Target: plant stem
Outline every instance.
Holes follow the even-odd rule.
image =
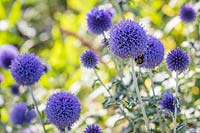
[[[109,90],[105,85],[101,79],[100,78],[100,77],[97,72],[95,68],[94,70],[95,74],[96,74],[97,78],[105,89],[109,94],[111,98],[113,97]],[[122,110],[124,109],[120,107],[122,106],[118,106],[124,117],[131,123],[132,123],[130,119],[128,118],[124,110]]]
[[[140,103],[143,116],[143,118],[145,122],[145,127],[147,132],[150,132],[149,124],[148,126],[149,121],[146,114],[144,105],[141,97],[139,89],[137,80],[136,75],[134,68],[134,61],[131,57],[131,65],[133,77],[134,83],[134,87],[136,91],[137,95],[138,98]]]
[[[118,2],[111,0],[112,4],[115,4],[115,6],[120,15],[123,21],[124,19],[125,21],[125,18],[122,10]]]
[[[104,88],[108,93],[112,98],[112,95],[108,88],[107,88],[101,79],[97,72],[95,68],[94,67],[94,71],[97,78],[100,82]]]
[[[39,116],[40,121],[42,125],[44,132],[45,133],[47,133],[47,131],[46,131],[44,122],[42,118],[42,116],[38,108],[38,105],[33,93],[32,88],[29,86],[27,86],[28,89],[31,95],[33,101],[36,108],[36,110]]]
[[[177,125],[176,121],[177,117],[177,105],[178,99],[177,101],[178,91],[178,71],[176,71],[176,82],[175,95],[176,102],[175,103],[175,107],[174,120],[173,118],[174,122],[173,121],[174,125],[174,133],[176,133],[176,129]]]
[[[158,108],[157,107],[156,97],[155,92],[154,86],[153,75],[152,71],[151,69],[149,73],[151,81],[151,86],[153,93],[153,97],[154,103],[156,106],[156,114],[157,116],[156,117],[158,118],[159,124],[161,127],[161,133],[165,133],[165,126],[162,121],[160,117],[161,115]]]

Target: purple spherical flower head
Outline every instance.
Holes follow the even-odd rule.
[[[11,68],[11,73],[14,78],[18,84],[23,85],[31,85],[35,83],[39,80],[42,75],[44,71],[43,68],[44,68],[39,58],[33,54],[22,54],[18,56],[12,61]]]
[[[155,38],[156,37],[148,36],[147,39],[147,48],[144,53],[144,62],[139,66],[142,67],[143,67],[151,69],[159,65],[160,65],[161,61],[162,62],[164,58],[164,47],[161,41],[160,40]]]
[[[168,69],[172,71],[177,71],[182,72],[188,68],[189,66],[190,60],[188,54],[184,51],[179,48],[176,49],[171,51],[170,51],[167,56],[166,61]]]
[[[12,85],[10,88],[11,93],[14,95],[18,95],[19,93],[19,87],[21,86],[17,85]]]
[[[87,15],[87,23],[89,31],[94,34],[102,34],[103,32],[108,30],[112,25],[112,15],[106,10],[101,9],[94,7],[96,8],[91,9],[91,10]]]
[[[73,94],[65,92],[62,91],[52,95],[48,100],[46,107],[46,115],[50,122],[57,126],[58,129],[62,131],[65,131],[66,128],[70,129],[73,124],[79,119],[81,110],[81,106],[78,98],[73,95]]]
[[[197,14],[194,8],[190,5],[185,5],[183,6],[182,6],[179,12],[179,15],[182,21],[186,22],[186,23],[194,21],[196,17],[196,13]]]
[[[12,108],[11,115],[10,113],[11,120],[13,123],[14,124],[20,124],[18,125],[28,124],[30,123],[32,119],[36,117],[36,114],[34,110],[33,109],[29,110],[26,104],[27,103],[20,103],[18,104]]]
[[[121,58],[127,58],[132,57],[134,58],[144,53],[145,48],[146,50],[147,44],[147,38],[146,33],[142,27],[137,23],[133,21],[129,20],[125,20],[115,25],[112,29],[110,34],[110,38],[109,42],[111,51],[117,56]]]
[[[4,45],[0,47],[0,67],[6,68],[8,69],[11,64],[11,61],[18,55],[18,51],[16,47],[12,45]]]
[[[162,97],[162,99],[160,103],[161,109],[164,109],[169,111],[173,113],[175,112],[175,103],[176,99],[173,95],[172,93],[164,93]],[[180,108],[182,104],[180,100],[179,103],[180,107],[178,108],[178,112],[180,112]]]
[[[95,68],[97,66],[98,62],[98,58],[95,52],[91,50],[86,50],[81,56],[81,63],[82,63],[84,67],[89,68]]]
[[[100,127],[98,125],[92,124],[93,125],[88,125],[85,130],[84,133],[102,133],[102,131]]]

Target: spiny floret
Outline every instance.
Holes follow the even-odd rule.
[[[13,107],[11,112],[10,114],[11,122],[12,120],[13,124],[17,124],[21,125],[25,124],[29,124],[33,118],[34,119],[36,116],[36,114],[34,110],[32,109],[28,109],[27,105],[25,104],[27,103],[19,103]]]
[[[192,5],[187,4],[187,5],[182,6],[179,12],[179,17],[180,15],[181,20],[187,23],[194,21],[196,18],[197,13],[196,12]]]
[[[5,45],[4,45],[0,47],[0,67],[8,69],[10,67],[11,63],[12,60],[18,55],[18,51],[16,47],[12,45],[7,45],[9,44]]]
[[[66,128],[70,129],[73,124],[79,119],[81,110],[81,106],[78,98],[75,96],[73,94],[62,91],[57,93],[56,93],[51,96],[48,100],[46,107],[46,113],[47,117],[52,124],[56,125],[59,130],[64,131],[65,131]]]
[[[168,53],[166,61],[168,69],[172,71],[175,71],[182,72],[188,68],[190,63],[190,60],[188,54],[184,51],[179,48],[178,48],[174,50],[173,50]]]
[[[110,38],[109,42],[111,51],[117,56],[121,58],[127,58],[132,57],[134,58],[144,53],[145,48],[146,50],[147,44],[147,38],[145,30],[137,23],[133,21],[129,20],[124,20],[126,21],[122,21],[115,25],[111,30],[110,34]]]
[[[173,113],[175,112],[175,106],[176,98],[174,97],[172,93],[164,93],[162,97],[162,99],[160,103],[161,108],[169,111]],[[179,105],[180,105],[177,111],[180,112],[181,102],[182,101],[179,101]]]
[[[39,80],[43,73],[43,66],[39,58],[33,54],[22,54],[18,56],[12,61],[11,67],[11,71],[12,75],[18,84],[23,85],[31,85],[35,83]]]
[[[112,25],[112,16],[109,11],[97,8],[96,6],[95,8],[91,9],[91,10],[87,15],[87,23],[89,31],[94,34],[102,34],[103,32],[108,30]]]
[[[91,125],[87,125],[86,129],[85,129],[84,133],[102,133],[102,131],[100,127],[97,125],[93,124]]]
[[[161,65],[159,64],[163,61],[164,57],[164,47],[161,41],[158,39],[152,36],[148,36],[147,39],[147,48],[144,53],[144,63],[143,63],[139,66],[152,69],[153,68],[159,65]]]
[[[89,68],[95,68],[97,66],[98,62],[98,58],[95,52],[91,50],[86,50],[81,56],[81,63],[82,63],[84,67]]]

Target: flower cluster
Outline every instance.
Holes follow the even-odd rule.
[[[43,73],[43,66],[39,58],[33,54],[22,54],[18,56],[12,61],[11,67],[11,71],[12,75],[18,84],[23,85],[27,85],[27,86],[31,85],[35,83],[39,80]]]
[[[109,43],[111,51],[117,56],[121,58],[127,58],[132,57],[134,58],[142,54],[146,48],[147,46],[147,36],[145,30],[137,23],[133,21],[129,20],[124,20],[126,21],[122,21],[114,26],[111,30],[110,34],[110,38]]]
[[[73,94],[62,91],[52,95],[48,100],[46,107],[46,115],[50,122],[56,125],[59,130],[64,131],[65,131],[66,128],[70,129],[73,124],[79,119],[81,110],[81,106],[78,98],[73,95]]]
[[[188,54],[184,51],[179,48],[178,48],[174,50],[173,50],[168,53],[167,58],[166,60],[168,69],[172,71],[177,71],[182,72],[187,69],[190,63],[190,60]]]
[[[162,99],[160,103],[162,109],[168,110],[169,111],[173,113],[174,113],[175,109],[176,98],[174,97],[172,93],[164,93],[162,97]],[[178,108],[178,112],[180,112],[180,108]],[[179,100],[179,102],[181,108],[181,103]]]
[[[92,9],[87,15],[87,22],[89,31],[94,34],[102,34],[103,32],[108,30],[112,25],[112,13],[111,15],[110,11],[101,9],[95,7],[95,8]]]
[[[179,12],[179,17],[180,15],[181,20],[187,23],[191,22],[195,20],[197,14],[194,8],[193,7],[193,6],[187,4],[187,5],[182,6]]]
[[[95,52],[91,50],[88,50],[84,52],[81,56],[81,61],[84,67],[89,68],[95,68],[97,66],[98,62],[98,58]]]
[[[29,124],[33,118],[34,119],[36,116],[35,111],[32,109],[28,109],[27,105],[25,104],[27,103],[19,103],[13,107],[10,115],[11,119],[11,122],[12,120],[13,124],[17,124],[21,125],[25,124]]]
[[[11,63],[12,60],[18,55],[18,51],[16,47],[12,45],[4,45],[0,47],[0,67],[5,68],[9,69],[8,68],[10,67]]]

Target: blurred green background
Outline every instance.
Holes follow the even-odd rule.
[[[102,106],[104,92],[97,83],[93,88],[93,83],[96,79],[92,70],[83,68],[80,63],[80,54],[87,49],[92,49],[96,51],[101,59],[100,68],[99,72],[105,83],[109,83],[116,74],[113,63],[108,55],[106,55],[101,43],[103,36],[96,36],[89,33],[87,29],[86,19],[86,15],[92,7],[101,5],[116,8],[117,0],[0,0],[0,45],[9,44],[15,45],[19,49],[20,53],[32,52],[38,55],[50,68],[49,72],[44,75],[35,87],[34,92],[38,101],[40,110],[44,111],[47,98],[53,93],[58,90],[62,90],[69,91],[77,95],[80,99],[82,106],[82,115],[79,121],[73,126],[73,131],[78,133],[84,130],[86,124],[97,123],[103,128],[105,132],[120,132],[121,128],[127,124],[127,120],[120,120],[119,123],[115,123],[120,117],[114,109],[105,110]],[[180,88],[183,101],[185,110],[183,118],[190,116],[186,119],[199,121],[200,111],[200,94],[199,70],[196,70],[200,64],[199,61],[199,56],[195,46],[199,44],[200,36],[199,16],[194,23],[187,25],[180,21],[178,14],[180,7],[186,2],[195,3],[196,10],[200,8],[198,1],[178,0],[127,0],[127,3],[123,5],[123,12],[126,19],[132,19],[140,23],[148,33],[153,35],[161,39],[166,49],[166,53],[170,50],[179,46],[186,50],[194,50],[191,53],[191,59],[192,59],[190,71],[187,71],[187,76],[182,75],[181,84]],[[9,119],[9,114],[11,107],[20,101],[32,102],[29,96],[24,96],[25,88],[21,87],[21,96],[11,96],[9,86],[15,83],[8,70],[0,69],[0,72],[4,75],[4,80],[1,84],[1,100],[0,117],[2,122],[8,124],[7,128],[11,131],[12,125]],[[162,92],[167,89],[172,89],[173,85],[170,87],[168,83],[172,83],[173,77],[166,69],[164,62],[157,71],[163,77],[164,74],[168,76],[158,85],[158,90]],[[40,126],[35,122],[39,121],[35,119],[30,127],[34,132],[40,132]],[[143,95],[145,95],[151,83],[147,77],[142,80],[145,84],[143,88],[147,88]],[[120,21],[121,18],[117,10],[113,17],[113,24]],[[47,128],[53,133],[58,130],[52,125],[48,125]],[[185,115],[188,109],[192,109],[192,115]],[[193,44],[186,42],[188,34]],[[200,122],[196,125],[200,127]]]

